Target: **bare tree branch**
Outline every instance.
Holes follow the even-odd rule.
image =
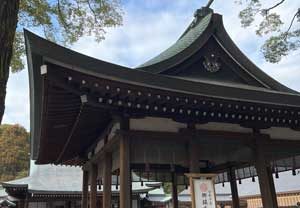
[[[277,7],[283,3],[285,2],[285,0],[281,0],[281,1],[271,7],[270,7],[266,9],[261,10],[267,15],[269,11]]]
[[[93,14],[95,22],[98,22],[97,18],[97,14],[96,13],[92,7],[90,3],[90,0],[87,0],[87,3],[89,8]]]
[[[296,13],[294,15],[286,32],[285,31],[285,35],[284,39],[286,39],[293,24],[296,17],[296,16],[300,14],[300,9],[298,9]]]
[[[67,24],[63,15],[62,12],[60,4],[60,0],[57,0],[57,4],[58,16],[62,23],[64,28],[66,29],[64,30],[68,30],[69,25]]]

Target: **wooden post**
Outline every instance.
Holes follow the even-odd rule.
[[[231,167],[230,169],[229,167],[228,175],[230,182],[232,197],[233,208],[238,208],[240,207],[239,200],[237,185],[236,180],[235,170]]]
[[[92,163],[91,172],[91,183],[90,200],[90,208],[98,208],[96,207],[97,205],[96,206],[97,196],[97,165],[93,164]]]
[[[263,144],[259,142],[256,145],[256,160],[255,164],[256,170],[258,176],[261,194],[262,199],[263,207],[278,208],[278,207],[275,188],[271,169],[270,164],[265,158]]]
[[[188,148],[189,167],[189,172],[192,173],[198,173],[200,172],[199,163],[199,159],[197,155],[197,154],[199,151],[196,140],[195,129],[195,125],[193,124],[188,124],[187,126],[188,132],[189,130],[190,136],[191,138],[189,139]]]
[[[18,208],[25,208],[25,200],[20,200],[18,203]]]
[[[88,208],[88,178],[89,176],[88,171],[83,170],[82,188],[82,202],[81,207],[84,208]]]
[[[120,163],[120,208],[130,208],[131,204],[131,180],[130,159],[130,138],[127,137],[127,135],[122,134],[120,138],[120,159],[119,157]],[[120,122],[120,129],[125,132],[130,129],[129,128],[129,121],[130,120],[122,118]]]
[[[190,189],[191,199],[192,203],[191,201],[192,207],[193,208],[195,208],[196,207],[195,200],[194,188],[193,177],[189,176],[188,175],[189,179]]]
[[[111,207],[111,184],[112,176],[111,172],[112,166],[112,157],[111,153],[105,153],[104,158],[104,175],[103,180],[104,178],[103,185],[103,208],[108,207],[108,208]]]
[[[198,160],[197,152],[200,151],[197,148],[197,146],[194,141],[189,141],[189,149],[188,147],[189,155],[189,172],[192,173],[199,173],[200,171]]]
[[[176,173],[174,172],[172,172],[172,196],[173,208],[178,208],[178,200],[177,185],[177,180]]]

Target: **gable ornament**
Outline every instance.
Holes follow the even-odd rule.
[[[205,69],[209,72],[214,73],[219,71],[221,67],[221,65],[219,61],[218,63],[218,58],[213,54],[209,55],[211,56],[204,56],[204,58],[203,65]]]

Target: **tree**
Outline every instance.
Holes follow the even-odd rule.
[[[22,59],[25,50],[22,32],[22,27],[34,28],[38,31],[43,33],[44,37],[50,40],[61,44],[68,45],[75,42],[84,35],[94,35],[97,41],[103,40],[105,33],[105,28],[119,26],[122,22],[122,12],[119,0],[1,0],[0,3],[0,87],[0,124],[4,113],[5,104],[6,86],[10,71],[15,72],[22,70],[24,66]]]
[[[261,49],[264,56],[265,60],[272,63],[276,63],[280,61],[283,56],[287,56],[290,52],[294,51],[300,48],[300,32],[299,23],[297,26],[299,27],[293,27],[296,22],[300,23],[300,8],[296,8],[291,14],[290,21],[287,25],[281,19],[280,15],[273,10],[281,5],[287,1],[285,0],[280,0],[272,5],[267,7],[263,7],[261,0],[235,0],[235,2],[241,5],[246,5],[246,7],[240,11],[239,16],[241,23],[242,27],[246,28],[252,25],[255,20],[259,19],[259,15],[262,18],[256,30],[256,34],[261,37],[263,36],[267,36],[267,38]],[[214,0],[209,0],[206,7],[210,7]]]
[[[287,0],[281,0],[277,2],[270,6],[266,7],[262,6],[262,2],[259,0],[239,0],[238,3],[242,4],[246,4],[246,7],[240,11],[239,16],[242,26],[246,28],[253,24],[255,20],[260,18],[261,16],[261,20],[257,27],[256,32],[257,36],[267,36],[267,38],[261,49],[266,61],[273,63],[279,62],[283,56],[287,56],[290,52],[296,50],[300,48],[300,31],[299,24],[295,26],[296,22],[300,23],[300,8],[294,8],[294,11],[291,12],[290,22],[286,24],[282,21],[280,14],[274,11],[274,9],[281,6]]]
[[[29,134],[24,128],[19,125],[6,125],[0,125],[0,182],[6,181],[27,176],[28,175],[29,167],[30,156],[29,154],[30,150],[29,145]]]

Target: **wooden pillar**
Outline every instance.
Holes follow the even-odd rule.
[[[88,171],[83,170],[82,186],[82,196],[81,207],[84,208],[88,208],[88,178],[89,176]]]
[[[29,202],[27,197],[26,196],[25,203],[24,207],[27,208],[29,207]]]
[[[97,203],[96,205],[97,199],[97,165],[93,164],[92,165],[91,169],[90,174],[91,172],[90,177],[91,177],[90,180],[91,184],[90,197],[90,208],[97,208]]]
[[[189,172],[192,173],[198,173],[200,172],[199,163],[199,159],[197,155],[197,153],[199,150],[197,147],[197,143],[196,145],[195,141],[190,140],[189,143],[189,149],[188,147],[189,155]]]
[[[259,142],[256,145],[256,159],[255,163],[256,171],[258,176],[263,206],[264,207],[268,208],[269,207],[276,208],[278,207],[275,188],[271,169],[270,164],[265,158],[263,144]]]
[[[103,174],[104,172],[103,181],[103,208],[110,207],[111,207],[111,188],[112,176],[111,172],[112,166],[112,157],[111,153],[105,153],[104,158],[104,169]]]
[[[25,200],[20,200],[18,203],[18,208],[25,208]]]
[[[238,192],[236,180],[235,170],[231,167],[230,169],[229,167],[228,175],[230,182],[232,198],[233,208],[240,208]]]
[[[130,208],[131,204],[131,180],[130,159],[130,139],[127,135],[123,134],[121,134],[120,141],[120,159],[119,157],[120,163],[120,208]],[[130,129],[129,128],[129,120],[127,119],[121,119],[120,124],[120,129],[124,132],[125,132]]]
[[[177,184],[177,180],[176,173],[174,172],[172,172],[172,198],[173,208],[178,208],[178,197]]]
[[[190,136],[189,142],[188,145],[188,149],[189,167],[189,172],[192,173],[198,173],[200,172],[199,163],[198,153],[199,151],[198,146],[196,140],[195,129],[195,125],[193,124],[188,124],[187,126],[188,132]]]

